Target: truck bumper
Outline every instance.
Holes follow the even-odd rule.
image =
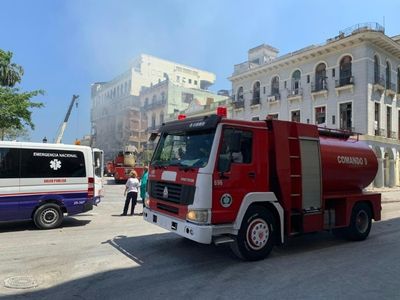
[[[174,218],[170,216],[167,216],[151,210],[145,207],[144,211],[143,218],[148,222],[159,226],[165,229],[175,233],[181,236],[203,244],[209,244],[212,242],[213,230],[214,226],[210,225],[199,225],[195,224],[179,219]]]

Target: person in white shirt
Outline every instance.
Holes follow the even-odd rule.
[[[133,170],[130,174],[130,178],[128,179],[126,183],[126,187],[124,192],[124,196],[126,196],[125,204],[124,207],[123,212],[120,216],[126,216],[128,211],[129,203],[132,202],[131,205],[131,214],[129,215],[134,215],[134,209],[137,202],[138,189],[140,185],[139,180],[138,180],[136,171]]]

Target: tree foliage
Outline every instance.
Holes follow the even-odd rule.
[[[14,85],[21,82],[24,72],[22,67],[16,64],[11,62],[12,56],[12,52],[6,52],[0,49],[0,136],[1,140],[9,136],[9,133],[17,133],[24,129],[26,125],[33,129],[34,129],[34,125],[31,119],[32,112],[31,109],[43,107],[43,103],[37,102],[32,102],[31,98],[43,93],[42,89],[28,92],[19,91],[21,90]]]

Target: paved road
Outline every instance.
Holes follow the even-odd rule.
[[[106,197],[99,207],[84,215],[66,218],[61,228],[48,231],[37,231],[30,222],[0,224],[1,253],[0,258],[0,298],[9,299],[208,299],[400,299],[400,192],[385,192],[383,208],[383,221],[374,224],[369,239],[363,242],[348,242],[336,239],[327,233],[312,234],[291,240],[287,245],[275,249],[267,260],[256,262],[243,262],[236,259],[226,246],[200,245],[146,223],[138,216],[119,217],[123,204],[123,185],[106,185]],[[36,282],[37,287],[23,290],[6,288],[2,281],[14,276],[27,276]],[[135,212],[142,212],[139,204]]]

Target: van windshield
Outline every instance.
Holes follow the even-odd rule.
[[[151,165],[155,167],[178,166],[185,168],[199,168],[204,167],[207,165],[214,137],[216,131],[214,130],[196,132],[196,131],[172,133],[163,133],[160,139],[152,160]]]

